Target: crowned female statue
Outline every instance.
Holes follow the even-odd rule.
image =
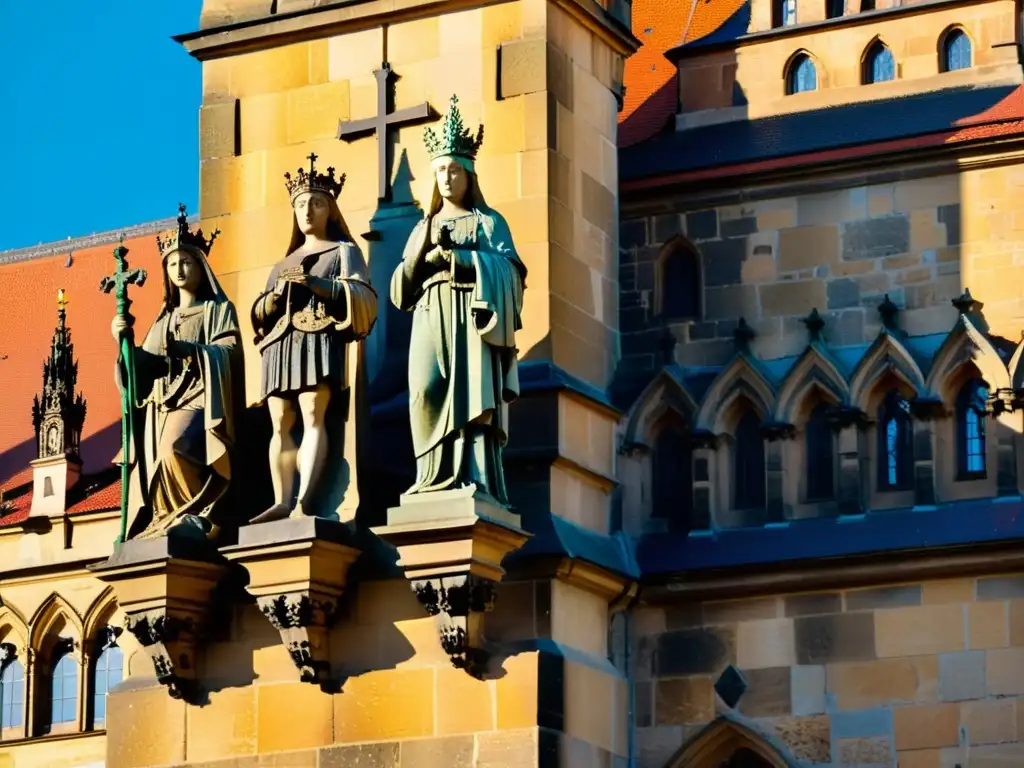
[[[333,167],[323,174],[315,170],[316,155],[311,153],[309,173],[301,168],[295,177],[284,174],[294,213],[292,233],[286,257],[272,269],[263,292],[252,306],[252,321],[261,358],[261,401],[267,402],[273,429],[270,447],[270,469],[275,503],[251,522],[265,522],[289,516],[334,515],[349,519],[358,500],[356,478],[357,419],[361,410],[361,340],[371,332],[377,316],[377,301],[361,251],[352,238],[336,202],[346,176],[335,179]],[[297,445],[292,432],[301,417],[302,441]]]
[[[411,233],[400,264],[392,276],[390,297],[399,309],[413,312],[409,362],[409,408],[418,475],[408,494],[473,486],[502,505],[508,505],[501,456],[508,434],[508,404],[518,396],[517,353],[514,334],[520,327],[526,269],[517,255],[508,226],[502,216],[486,204],[474,168],[474,160],[482,142],[483,126],[474,138],[464,126],[454,95],[439,138],[430,127],[424,132],[435,181],[429,210]]]
[[[235,309],[225,294],[206,260],[218,231],[207,241],[201,229],[191,233],[184,206],[180,206],[176,231],[156,240],[162,256],[163,304],[157,318],[134,353],[136,441],[130,463],[128,538],[150,538],[164,535],[179,523],[211,537],[217,528],[211,514],[231,482],[231,455],[234,447],[236,367],[241,357],[240,332]],[[118,341],[129,325],[122,314],[115,317],[110,328]],[[118,383],[121,387],[127,374],[122,361],[118,367]]]

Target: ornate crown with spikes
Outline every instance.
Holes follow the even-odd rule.
[[[162,256],[180,248],[189,248],[201,251],[207,257],[214,242],[220,233],[219,229],[215,230],[207,241],[201,227],[194,232],[190,231],[187,219],[187,210],[185,204],[179,204],[179,215],[177,219],[177,230],[165,233],[163,237],[157,234],[158,247]]]
[[[310,161],[309,171],[299,168],[294,179],[290,173],[284,173],[286,187],[292,201],[300,194],[314,191],[324,193],[336,199],[340,193],[345,182],[346,174],[343,173],[339,179],[335,179],[335,167],[328,167],[326,174],[318,172],[315,168],[315,161],[319,158],[314,152],[307,157]]]
[[[474,160],[482,143],[484,128],[480,124],[476,137],[464,126],[459,108],[457,95],[451,97],[449,110],[444,119],[439,137],[430,126],[424,130],[424,142],[431,160],[446,156],[459,156]]]

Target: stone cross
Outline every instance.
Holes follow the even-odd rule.
[[[339,122],[337,138],[349,142],[370,134],[376,134],[378,146],[378,199],[384,201],[391,200],[391,184],[388,160],[388,128],[425,121],[433,118],[433,112],[428,102],[399,110],[393,110],[393,71],[388,62],[383,62],[381,69],[373,71],[377,82],[377,114],[373,117]]]
[[[104,293],[110,293],[113,289],[117,303],[117,314],[129,320],[129,328],[132,320],[129,309],[132,302],[128,297],[127,287],[133,284],[141,287],[145,282],[147,275],[146,271],[140,268],[130,269],[126,259],[129,249],[123,245],[124,239],[122,235],[117,246],[114,251],[114,257],[117,265],[113,274],[102,278],[100,282],[100,290]]]

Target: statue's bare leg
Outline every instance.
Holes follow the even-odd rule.
[[[300,466],[299,479],[298,501],[293,515],[297,517],[307,514],[315,514],[312,510],[307,511],[304,507],[309,495],[316,487],[321,477],[327,456],[328,438],[325,422],[326,411],[330,401],[331,391],[327,383],[321,383],[316,389],[300,393],[297,399],[303,422],[303,438],[298,450],[298,462]]]
[[[294,401],[283,397],[272,396],[267,398],[268,409],[271,417],[272,433],[269,447],[270,471],[274,495],[274,504],[264,512],[253,519],[254,523],[265,522],[285,518],[290,512],[295,479],[298,450],[292,434],[297,415],[296,405]]]

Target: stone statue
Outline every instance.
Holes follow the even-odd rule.
[[[134,416],[136,440],[131,448],[127,538],[152,538],[164,535],[176,526],[212,538],[218,529],[211,514],[231,482],[231,458],[234,447],[234,388],[240,380],[237,373],[241,355],[240,334],[235,308],[221,288],[206,259],[218,231],[207,241],[201,229],[191,233],[184,206],[180,206],[176,231],[156,240],[162,256],[163,306],[141,345],[134,347],[136,404]],[[118,341],[129,326],[125,316],[118,314],[111,324],[112,334]],[[118,386],[123,388],[127,371],[122,360],[117,371]]]
[[[286,257],[271,270],[265,289],[252,306],[252,321],[261,358],[261,400],[267,403],[271,418],[270,471],[274,494],[274,505],[253,519],[254,523],[307,515],[350,517],[358,500],[356,477],[357,421],[360,414],[364,371],[361,340],[370,333],[377,317],[377,296],[370,284],[366,264],[347,227],[336,202],[346,176],[335,179],[333,167],[324,175],[315,169],[316,154],[310,154],[310,172],[300,169],[296,177],[284,174],[294,213],[292,235]],[[292,432],[301,416],[302,442],[297,445]]]
[[[501,457],[508,433],[508,404],[519,395],[515,333],[520,327],[526,269],[516,253],[505,219],[485,203],[474,169],[474,160],[483,138],[482,125],[475,138],[464,128],[454,95],[439,138],[429,127],[424,134],[435,178],[429,210],[410,235],[400,264],[392,276],[390,295],[398,309],[414,312],[409,357],[409,408],[418,475],[408,494],[474,486],[503,506],[508,504]]]

